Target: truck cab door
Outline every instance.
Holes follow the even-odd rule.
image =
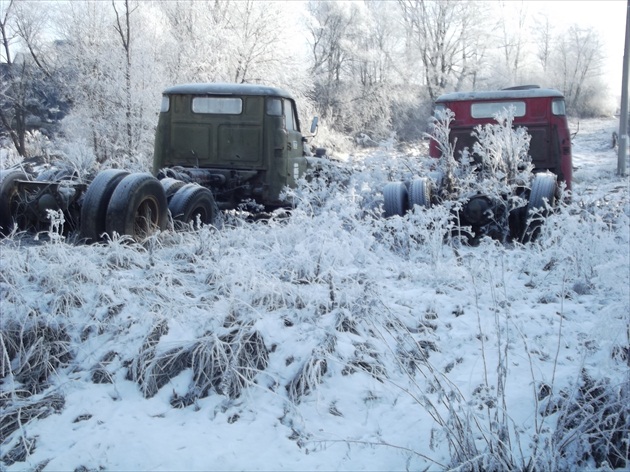
[[[283,102],[284,122],[287,135],[287,167],[286,171],[287,185],[293,188],[297,186],[297,181],[304,176],[307,166],[307,162],[304,154],[302,136],[299,126],[295,104],[292,100],[284,99]]]

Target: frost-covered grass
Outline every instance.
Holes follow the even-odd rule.
[[[0,242],[1,337],[0,342],[0,458],[7,470],[304,470],[561,470],[629,467],[630,396],[629,182],[614,175],[612,150],[576,144],[576,183],[572,200],[548,218],[537,243],[504,245],[486,238],[475,249],[443,241],[450,213],[442,206],[386,220],[378,215],[381,188],[388,179],[409,179],[423,158],[386,151],[351,157],[332,183],[316,180],[294,192],[299,204],[289,217],[279,214],[267,221],[246,222],[236,214],[226,215],[223,228],[160,234],[140,244],[117,239],[100,246],[71,245],[56,236],[36,241],[18,234]]]

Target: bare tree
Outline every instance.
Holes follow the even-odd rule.
[[[350,30],[356,19],[357,10],[354,5],[334,2],[321,2],[314,0],[309,2],[308,9],[312,17],[312,22],[308,25],[309,39],[313,60],[311,70],[312,74],[321,77],[325,77],[327,85],[339,84],[342,77],[342,70],[350,59],[343,43],[347,40]]]
[[[45,11],[32,3],[12,1],[8,3],[0,21],[0,32],[6,61],[0,70],[2,85],[0,89],[0,124],[11,140],[17,152],[22,156],[27,156],[26,135],[29,126],[34,126],[47,112],[46,108],[57,98],[56,94],[59,83],[53,59],[49,64],[45,57],[50,54],[51,47],[41,38],[48,25],[49,19]],[[27,52],[13,56],[11,52],[11,43],[19,43],[20,49]]]
[[[551,55],[554,38],[553,22],[552,22],[547,14],[540,14],[535,18],[533,27],[531,29],[531,36],[535,44],[536,50],[535,54],[542,68],[543,75],[547,73]]]
[[[26,132],[26,87],[28,74],[26,62],[22,62],[22,64],[7,63],[6,68],[0,75],[3,79],[4,84],[0,89],[0,119],[1,129],[8,134],[16,150],[20,156],[26,156],[25,136]]]
[[[0,31],[4,53],[4,64],[0,70],[0,76],[3,80],[3,84],[0,88],[0,123],[2,127],[9,135],[16,149],[20,155],[24,155],[24,137],[23,132],[19,136],[19,131],[13,128],[10,123],[11,119],[9,113],[11,108],[10,104],[11,100],[8,100],[9,84],[13,75],[12,65],[13,61],[10,46],[16,35],[12,31],[12,25],[14,10],[14,0],[12,0],[7,3],[2,2],[3,11],[0,21]],[[24,128],[18,121],[17,128]]]
[[[125,86],[125,114],[127,141],[127,153],[130,155],[133,149],[132,114],[132,93],[131,60],[131,29],[130,16],[137,7],[131,8],[128,0],[124,0],[123,13],[123,18],[121,21],[121,16],[118,11],[115,0],[112,0],[112,6],[114,10],[116,19],[114,27],[120,38],[125,58],[124,66]]]
[[[355,4],[340,2],[321,2],[314,0],[308,3],[307,7],[309,18],[306,25],[311,56],[310,74],[314,80],[314,91],[313,98],[320,110],[322,117],[330,122],[335,128],[340,129],[344,126],[344,114],[342,110],[342,102],[349,98],[347,93],[344,97],[344,73],[349,66],[350,57],[346,47],[349,42],[350,31],[357,17]]]
[[[170,2],[158,2],[158,6],[165,19],[164,32],[166,42],[162,55],[162,60],[165,64],[168,78],[170,83],[202,81],[227,81],[231,79],[228,73],[229,65],[231,58],[228,49],[230,45],[230,35],[228,31],[230,2],[226,0],[216,0],[212,2],[201,2],[194,0],[177,0]]]
[[[0,5],[2,8],[0,12],[0,33],[2,44],[2,55],[0,55],[0,61],[8,64],[12,64],[12,56],[10,48],[12,42],[14,42],[16,35],[13,31],[12,24],[11,24],[14,18],[14,0],[7,1],[1,0]]]
[[[374,138],[385,138],[391,134],[393,105],[396,99],[395,87],[407,79],[403,61],[398,59],[402,51],[403,38],[399,26],[399,10],[391,8],[391,2],[372,0],[361,2],[312,2],[308,4],[309,20],[307,27],[311,58],[311,76],[314,81],[314,99],[323,118],[337,130],[349,134],[366,134]]]
[[[559,37],[554,60],[559,73],[560,87],[566,98],[568,112],[581,114],[586,111],[587,99],[585,91],[589,84],[600,76],[603,59],[602,49],[599,34],[592,28],[583,28],[573,25],[563,34]]]
[[[28,51],[35,64],[47,77],[52,78],[49,70],[52,66],[46,63],[46,42],[42,38],[44,32],[49,26],[50,17],[44,9],[39,8],[35,5],[24,2],[16,2],[17,11],[15,24],[17,34]]]
[[[163,59],[167,64],[171,82],[196,81],[263,82],[274,85],[288,85],[289,81],[284,78],[290,76],[299,63],[291,55],[287,44],[296,39],[287,36],[287,25],[292,20],[286,16],[282,4],[275,2],[262,2],[254,0],[217,0],[210,2],[202,2],[187,0],[179,0],[175,2],[158,2],[159,7],[164,17],[169,46],[165,48]]]
[[[63,120],[64,134],[74,140],[84,142],[94,154],[100,164],[146,167],[151,155],[156,108],[166,76],[163,68],[165,45],[164,35],[158,8],[155,4],[125,0],[106,2],[76,1],[57,4],[58,13],[63,20],[56,23],[57,28],[54,32],[60,45],[59,52],[68,71],[68,82],[72,84],[67,91],[73,103],[72,112]]]
[[[426,0],[399,0],[404,23],[407,29],[411,47],[416,48],[420,53],[420,58],[423,69],[423,78],[429,97],[433,101],[446,90],[464,84],[464,79],[475,73],[469,59],[479,52],[474,50],[481,45],[475,41],[475,36],[479,34],[478,25],[482,20],[476,4],[466,0],[457,1],[453,0],[434,1]]]
[[[521,79],[522,68],[525,52],[526,33],[525,29],[528,16],[526,3],[522,0],[519,2],[501,2],[501,15],[497,27],[502,33],[499,44],[503,51],[504,63],[507,73],[507,81],[513,84],[518,83]]]
[[[65,22],[58,24],[58,33],[65,46],[62,53],[65,61],[72,65],[74,78],[71,94],[74,105],[72,115],[65,119],[66,133],[75,140],[85,140],[90,143],[93,152],[100,163],[104,162],[114,155],[119,141],[118,120],[115,116],[116,109],[124,102],[119,99],[120,91],[118,76],[125,66],[115,53],[118,49],[112,34],[114,30],[113,26],[111,6],[103,2],[91,2],[75,1],[61,6]]]
[[[396,10],[391,8],[390,1],[365,0],[364,5],[364,11],[360,16],[362,21],[358,23],[358,28],[352,31],[350,39],[354,44],[352,62],[356,71],[352,75],[358,75],[362,85],[366,86],[381,83],[390,83],[396,78],[402,77],[404,74],[399,66],[396,55],[400,48],[402,39],[399,33],[399,20]]]
[[[233,56],[232,75],[234,83],[242,83],[251,81],[260,82],[265,80],[263,72],[283,67],[283,59],[289,59],[282,54],[282,32],[283,24],[278,22],[282,15],[278,4],[257,2],[253,0],[247,0],[234,3],[233,21],[230,28],[234,42],[235,50]],[[291,65],[285,62],[285,66]]]

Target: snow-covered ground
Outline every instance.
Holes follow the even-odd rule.
[[[442,470],[461,465],[463,470],[523,468],[532,460],[540,471],[596,468],[615,455],[628,458],[630,278],[629,179],[616,176],[617,156],[610,143],[615,120],[583,120],[574,141],[574,193],[571,202],[549,218],[537,244],[504,246],[490,239],[473,248],[443,243],[443,228],[449,214],[441,207],[386,221],[363,210],[387,179],[404,171],[414,158],[385,151],[348,159],[355,169],[346,183],[303,191],[303,203],[290,217],[249,224],[229,216],[220,232],[206,227],[196,232],[163,234],[139,246],[119,240],[100,246],[71,245],[57,240],[34,245],[17,236],[0,242],[1,349],[0,430],[2,470],[63,470]],[[630,467],[619,460],[611,468]]]

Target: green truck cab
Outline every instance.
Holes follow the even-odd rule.
[[[170,87],[164,91],[155,140],[153,172],[160,180],[167,178],[187,183],[197,183],[211,190],[218,207],[222,209],[235,208],[241,201],[252,200],[266,207],[278,207],[288,204],[281,197],[284,187],[296,187],[298,179],[304,176],[308,165],[305,151],[306,139],[302,134],[295,101],[289,93],[279,88],[249,84],[187,84]]]
[[[302,133],[294,99],[284,90],[260,85],[242,84],[189,84],[170,87],[164,91],[155,140],[153,173],[131,173],[123,169],[107,169],[102,171],[88,184],[78,179],[71,168],[31,175],[20,168],[0,170],[0,236],[10,234],[14,229],[40,231],[50,226],[49,212],[62,213],[65,233],[78,231],[80,241],[95,242],[121,234],[140,241],[167,227],[171,219],[176,227],[192,223],[219,224],[219,210],[236,209],[240,203],[255,203],[254,209],[272,209],[293,204],[283,197],[285,188],[295,188],[306,172],[311,149]],[[316,118],[311,129],[311,135],[315,132]],[[319,158],[324,150],[317,150]]]

